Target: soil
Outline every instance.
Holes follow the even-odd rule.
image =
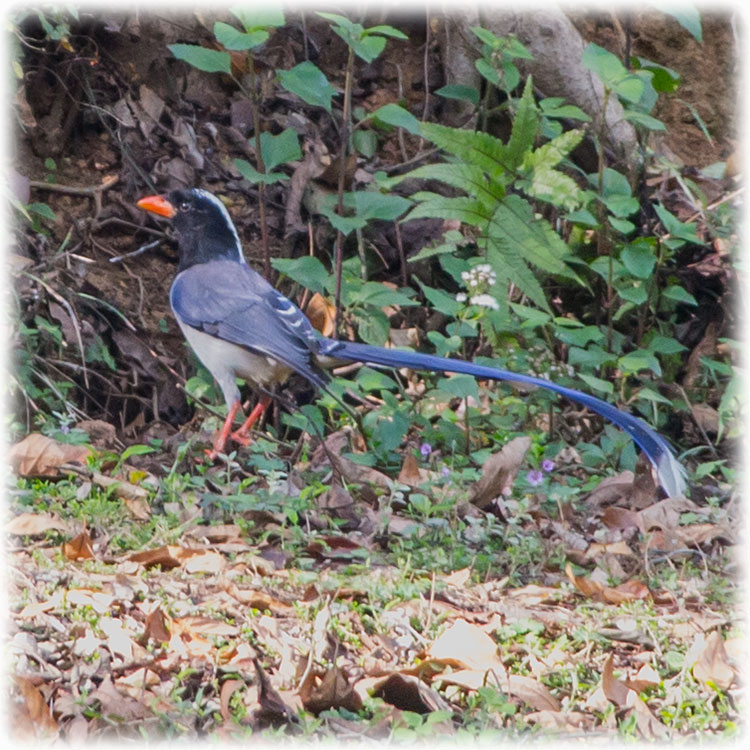
[[[168,290],[176,258],[170,243],[118,264],[109,261],[157,239],[156,225],[133,206],[140,196],[182,184],[199,185],[223,194],[252,261],[260,262],[257,191],[241,178],[231,160],[248,157],[249,109],[228,77],[197,72],[172,57],[166,46],[176,42],[211,44],[213,17],[113,13],[81,14],[66,43],[51,43],[32,18],[22,24],[29,43],[20,59],[25,74],[14,103],[17,116],[13,185],[19,201],[47,203],[58,219],[42,232],[20,227],[12,257],[42,275],[50,293],[34,285],[18,285],[22,319],[32,322],[37,314],[61,325],[68,349],[56,354],[80,367],[72,376],[80,389],[80,412],[115,424],[123,439],[143,439],[143,432],[159,423],[167,436],[191,414],[180,386],[195,370],[168,306]],[[729,16],[703,18],[704,40],[700,45],[670,17],[638,13],[631,18],[631,52],[677,70],[684,82],[675,96],[667,97],[656,114],[667,124],[666,147],[688,167],[702,167],[732,155],[737,129],[737,51]],[[308,54],[337,88],[342,89],[346,49],[325,23],[311,15],[290,17],[287,27],[274,33],[255,61],[263,97],[263,116],[268,128],[296,127],[307,144],[318,138],[335,150],[339,141],[337,128],[328,117],[282,93],[274,82],[274,68],[291,68]],[[400,101],[420,118],[425,104],[424,79],[427,70],[431,89],[441,86],[440,52],[419,16],[410,20],[386,19],[409,33],[409,43],[389,43],[383,56],[368,66],[359,66],[353,104],[369,111],[390,101]],[[285,233],[286,182],[267,189],[271,254],[286,256],[308,253],[308,233]],[[626,42],[623,17],[581,16],[579,26],[585,36],[622,55]],[[362,170],[350,169],[350,181],[367,180],[367,172],[393,167],[417,152],[417,140],[401,143],[394,133]],[[377,227],[370,240],[382,262],[373,277],[398,282],[398,241],[391,227]],[[86,353],[99,341],[110,352],[111,362],[89,358],[89,385],[85,388],[76,341],[79,331]],[[402,240],[409,253],[417,252],[435,227],[406,228]],[[312,236],[315,248],[332,247],[333,234],[317,224]],[[696,109],[713,138],[707,141],[686,103]],[[237,54],[235,76],[247,76],[244,57]],[[438,97],[431,96],[429,117],[439,121]],[[60,191],[60,185],[90,188],[84,195]],[[28,423],[34,416],[27,404],[23,412]],[[56,303],[56,295],[64,297],[71,309]],[[319,189],[332,190],[322,176]]]

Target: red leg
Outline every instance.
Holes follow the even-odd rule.
[[[233,405],[229,411],[221,430],[213,445],[212,449],[206,451],[207,458],[212,461],[216,459],[219,453],[224,453],[226,442],[231,430],[235,416],[241,405],[238,399]]]
[[[231,438],[235,441],[243,445],[247,445],[252,441],[248,433],[252,427],[262,415],[271,401],[271,397],[267,395],[262,395],[260,399],[249,415],[244,423],[235,431],[231,434]]]

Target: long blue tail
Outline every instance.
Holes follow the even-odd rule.
[[[550,390],[581,404],[610,420],[630,435],[647,456],[655,468],[661,485],[670,497],[683,494],[685,489],[685,470],[675,458],[667,442],[642,420],[618,409],[605,401],[577,390],[565,387],[541,378],[455,359],[451,359],[415,352],[391,349],[331,339],[323,339],[322,353],[341,359],[397,368],[406,367],[413,369],[467,374],[478,378],[499,381],[509,381],[536,386]]]

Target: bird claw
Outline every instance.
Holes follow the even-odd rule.
[[[252,440],[250,436],[245,433],[241,432],[241,430],[238,430],[230,434],[231,439],[235,442],[243,446],[247,446],[251,444]]]

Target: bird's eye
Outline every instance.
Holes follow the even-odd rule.
[[[190,203],[187,201],[181,201],[179,205],[179,209],[182,211],[188,211],[190,208]]]

